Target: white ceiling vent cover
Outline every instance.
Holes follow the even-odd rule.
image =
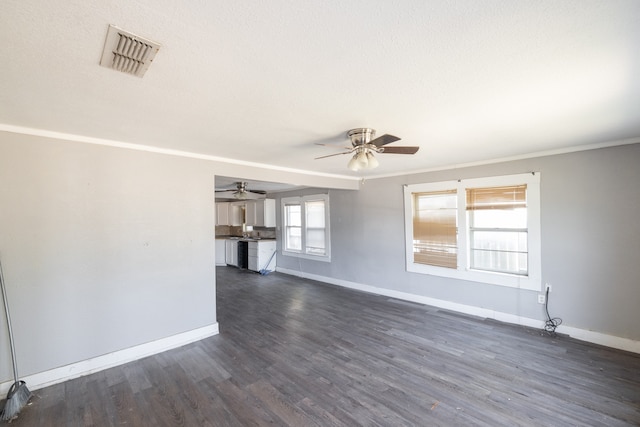
[[[108,31],[100,63],[100,65],[109,68],[137,76],[142,77],[155,57],[161,45],[123,30],[113,25],[110,25]]]

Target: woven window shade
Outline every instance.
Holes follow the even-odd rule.
[[[457,268],[457,220],[456,189],[443,191],[420,193],[413,193],[414,204],[413,227],[414,255],[414,262],[424,264],[450,268]]]
[[[499,187],[484,188],[466,189],[466,210],[472,210],[495,209],[513,209],[526,207],[526,194],[527,184]]]

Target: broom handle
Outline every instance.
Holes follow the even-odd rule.
[[[18,376],[16,359],[15,354],[15,350],[12,329],[10,316],[6,290],[3,275],[2,266],[0,262],[0,285],[2,293],[4,304],[5,312],[7,323],[12,360],[14,377],[16,384],[18,381]]]

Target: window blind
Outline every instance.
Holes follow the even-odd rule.
[[[526,194],[527,184],[520,185],[484,188],[474,188],[466,189],[466,210],[472,210],[501,209],[513,209],[526,207]]]
[[[457,193],[455,189],[422,193],[413,193],[414,210],[413,221],[414,262],[424,264],[450,268],[457,268]]]

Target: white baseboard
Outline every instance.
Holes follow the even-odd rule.
[[[542,329],[544,325],[544,321],[478,307],[407,293],[324,276],[277,267],[278,272],[357,290],[437,307],[480,317],[494,319],[499,321]],[[577,339],[609,347],[636,353],[640,353],[640,342],[629,339],[563,325],[557,328],[558,333],[565,334]]]
[[[150,342],[75,363],[24,377],[18,378],[26,382],[27,386],[31,391],[97,372],[106,369],[120,365],[175,348],[218,334],[219,330],[218,322],[210,325]],[[13,380],[0,384],[0,395],[5,395],[13,383]]]

